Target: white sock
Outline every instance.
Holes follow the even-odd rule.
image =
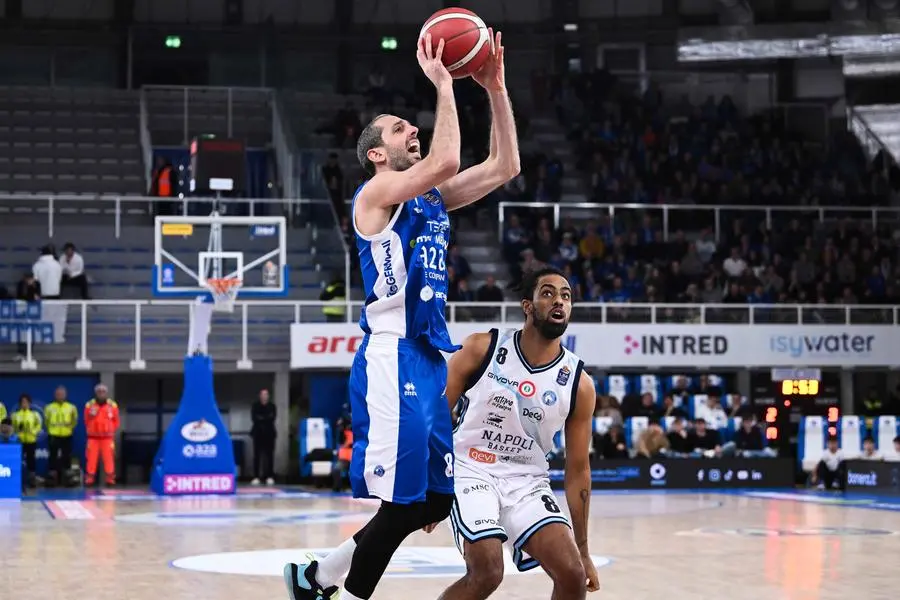
[[[340,600],[365,600],[352,594],[345,589],[341,592]]]
[[[329,587],[336,584],[339,579],[349,571],[353,555],[357,545],[352,536],[331,553],[324,558],[318,561],[319,565],[316,575],[316,579],[319,584],[324,587]],[[347,593],[345,592],[343,597],[348,598]]]

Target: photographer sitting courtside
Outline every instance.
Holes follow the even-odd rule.
[[[818,487],[818,489],[841,489],[843,485],[843,473],[845,466],[843,453],[839,446],[838,438],[835,436],[830,436],[827,441],[826,449],[821,459],[814,470],[810,475],[810,482]]]

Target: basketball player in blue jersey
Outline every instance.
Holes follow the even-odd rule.
[[[460,173],[460,133],[451,75],[441,62],[443,40],[433,52],[429,34],[420,43],[417,54],[419,65],[437,90],[436,120],[429,155],[422,159],[417,128],[398,116],[379,115],[360,134],[357,149],[358,160],[371,176],[354,195],[352,214],[366,297],[360,325],[365,335],[351,367],[350,390],[354,440],[350,477],[354,497],[381,499],[380,509],[364,528],[323,559],[285,566],[284,574],[291,600],[327,600],[338,595],[337,580],[348,571],[341,600],[370,599],[394,552],[410,533],[448,517],[453,501],[453,450],[451,416],[443,394],[448,370],[442,353],[460,349],[451,342],[444,315],[448,289],[446,261],[449,238],[449,211],[471,204],[519,173],[519,152],[514,120],[505,84],[501,36],[492,34],[492,53],[485,65],[473,78],[488,91],[492,116],[490,156],[482,163]]]

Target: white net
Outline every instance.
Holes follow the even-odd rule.
[[[228,313],[233,312],[235,300],[237,296],[242,283],[241,279],[235,278],[211,278],[206,280],[206,284],[213,297],[214,303],[213,309],[218,312],[224,312]]]

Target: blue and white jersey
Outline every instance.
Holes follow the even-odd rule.
[[[441,194],[436,187],[424,194],[397,206],[387,226],[381,233],[371,236],[363,235],[354,227],[366,299],[360,321],[360,328],[367,334],[391,334],[402,338],[417,339],[443,351],[454,352],[460,348],[451,343],[444,313],[447,301],[448,277],[446,264],[450,224]],[[354,202],[365,183],[358,188],[354,197]]]

